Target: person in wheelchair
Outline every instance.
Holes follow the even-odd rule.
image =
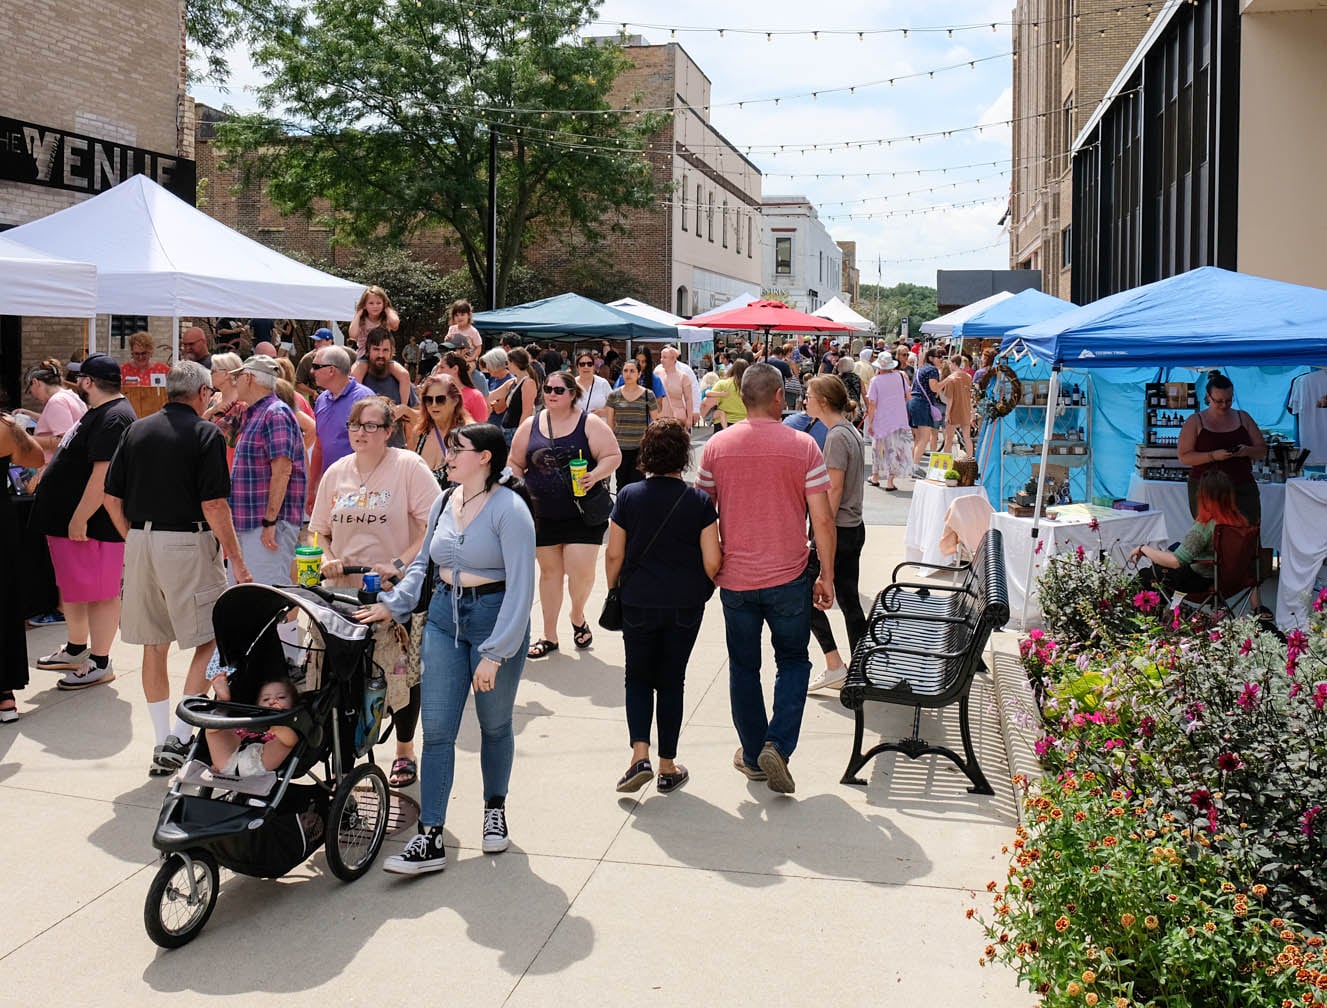
[[[1224,472],[1209,470],[1202,478],[1198,486],[1195,522],[1181,542],[1169,551],[1146,545],[1137,547],[1129,557],[1135,564],[1143,557],[1151,562],[1151,566],[1139,569],[1139,579],[1145,589],[1158,586],[1170,593],[1205,592],[1213,587],[1215,566],[1214,534],[1217,525],[1247,527],[1249,522],[1236,506],[1234,484]]]
[[[291,727],[278,725],[261,732],[244,729],[207,729],[205,733],[212,762],[211,773],[213,778],[245,778],[258,777],[276,770],[288,756],[299,740]],[[259,689],[255,705],[273,710],[292,710],[297,700],[296,688],[289,678],[279,677],[263,682]]]

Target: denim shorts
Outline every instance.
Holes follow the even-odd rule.
[[[909,398],[907,405],[907,413],[910,427],[915,428],[927,427],[936,429],[942,425],[943,419],[937,420],[932,417],[930,403],[923,397],[915,395]]]

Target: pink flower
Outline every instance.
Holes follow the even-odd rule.
[[[1316,612],[1321,612],[1327,604],[1327,588],[1324,588],[1319,594],[1313,604],[1313,610]]]
[[[1303,684],[1297,680],[1292,685],[1288,695],[1289,699],[1293,699],[1299,695],[1303,688]]]
[[[1044,542],[1039,539],[1036,544],[1034,550],[1034,555],[1040,554],[1043,550],[1044,546]]]
[[[1260,688],[1258,684],[1246,682],[1243,690],[1236,702],[1237,706],[1246,711],[1251,711],[1256,704]]]
[[[1200,811],[1206,811],[1213,807],[1210,793],[1207,789],[1199,788],[1192,792],[1189,799],[1189,803],[1193,805]]]
[[[1075,550],[1077,561],[1082,562],[1085,558],[1085,550],[1082,545],[1078,545]]]
[[[1156,721],[1150,716],[1145,716],[1139,721],[1138,734],[1145,738],[1150,738],[1155,734],[1156,726]]]
[[[1221,635],[1219,631],[1214,630],[1209,632],[1209,641],[1216,642],[1221,640]]]
[[[1238,653],[1242,656],[1250,653],[1252,649],[1253,643],[1251,638],[1245,638],[1243,642],[1240,645]]]
[[[1032,629],[1029,633],[1029,638],[1034,641],[1043,639],[1045,635],[1044,631],[1040,629]]]
[[[1097,518],[1093,517],[1088,524],[1088,528],[1093,531],[1099,531],[1100,527],[1100,523]]]
[[[1178,607],[1173,612],[1173,617],[1171,625],[1172,629],[1177,630],[1181,627],[1181,622]]]
[[[1116,738],[1113,738],[1105,741],[1102,745],[1103,750],[1112,750],[1116,748],[1122,747],[1125,745],[1124,741]]]
[[[1327,682],[1321,682],[1316,685],[1314,696],[1314,705],[1316,710],[1322,711],[1327,703]]]
[[[1047,735],[1037,739],[1034,743],[1034,751],[1037,756],[1043,756],[1053,748],[1056,742],[1055,737]]]
[[[1321,807],[1316,805],[1307,810],[1300,818],[1301,828],[1301,833],[1306,837],[1312,837],[1314,830],[1314,823],[1321,811]]]
[[[1141,591],[1134,596],[1133,601],[1134,606],[1142,612],[1147,613],[1151,612],[1160,606],[1162,600],[1160,594],[1154,591],[1146,590],[1148,591]]]
[[[1307,647],[1307,639],[1301,629],[1296,628],[1287,635],[1286,640],[1288,649],[1293,649],[1297,652],[1302,652]]]

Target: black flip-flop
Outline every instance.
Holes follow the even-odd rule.
[[[897,487],[886,487],[888,486],[882,488],[887,492],[896,492],[900,489]]]
[[[389,784],[393,787],[406,787],[415,783],[418,775],[417,763],[414,759],[406,757],[399,757],[393,761],[389,775]]]
[[[552,652],[557,651],[559,646],[557,643],[544,639],[537,641],[528,648],[527,655],[527,659],[540,659],[545,657]]]
[[[578,649],[588,649],[593,643],[593,634],[588,622],[580,625],[572,624],[574,645]]]

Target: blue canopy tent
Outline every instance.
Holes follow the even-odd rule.
[[[626,312],[573,293],[565,294],[511,307],[476,313],[473,317],[473,325],[481,331],[505,331],[528,335],[538,335],[554,339],[573,339],[588,337],[628,339],[678,340],[678,331],[676,327]]]
[[[1237,389],[1238,405],[1264,424],[1269,412],[1284,416],[1285,387],[1294,374],[1314,364],[1327,365],[1327,291],[1210,267],[1202,268],[1122,292],[1007,333],[1001,350],[1027,352],[1051,366],[1049,401],[1056,402],[1062,367],[1078,370],[1130,369],[1143,380],[1157,380],[1167,369],[1224,367],[1235,381],[1236,368],[1281,368],[1284,382],[1250,380]],[[1132,454],[1132,444],[1111,445],[1107,455],[1123,466]],[[1049,409],[1041,462],[1045,466],[1054,413]],[[1039,486],[1035,522],[1040,520],[1043,489]],[[1136,415],[1138,411],[1117,408],[1116,416]],[[1132,427],[1114,433],[1132,438]],[[1274,407],[1265,402],[1270,396],[1279,400]],[[1136,405],[1137,378],[1131,392]]]

